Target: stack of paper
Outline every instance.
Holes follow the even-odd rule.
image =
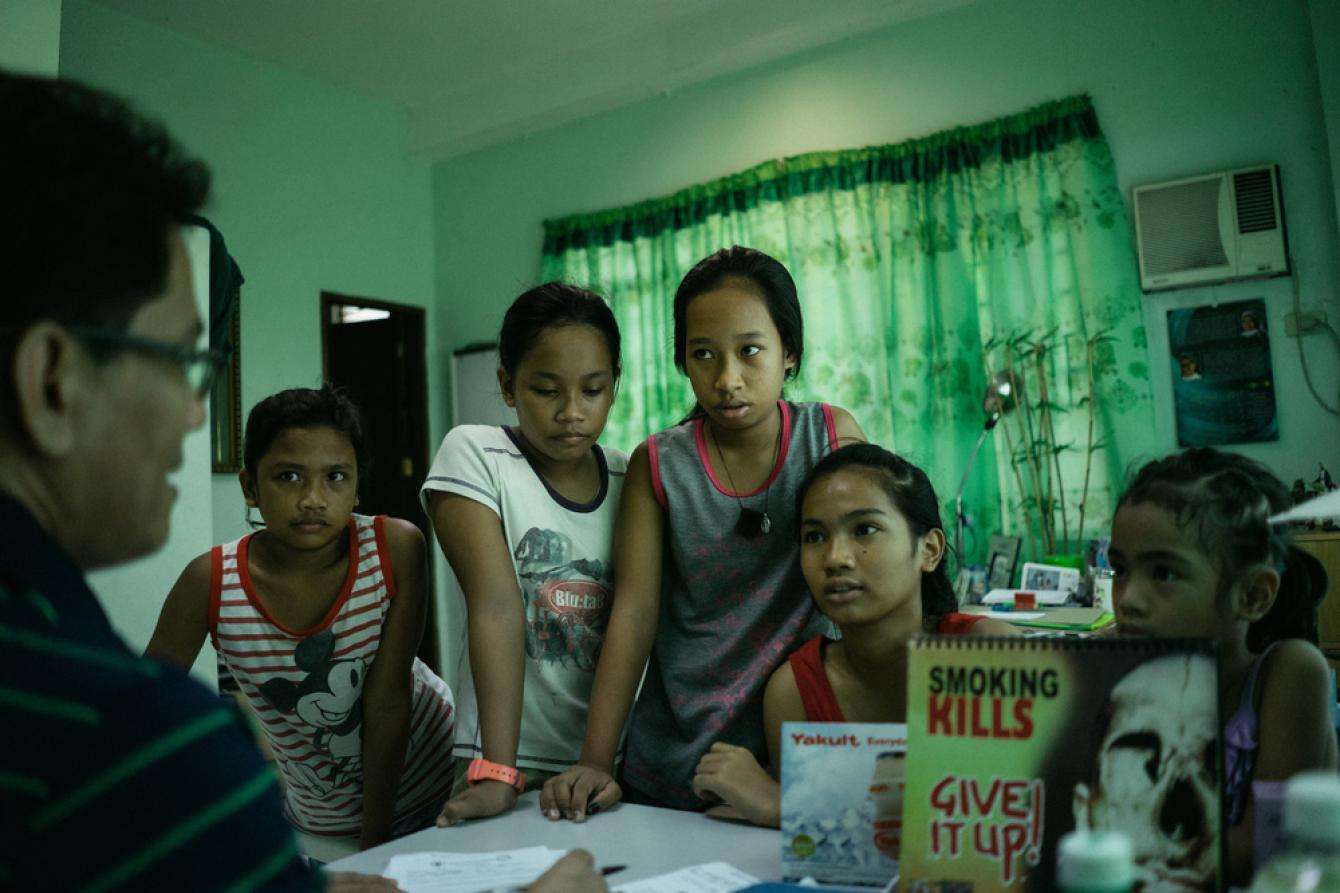
[[[393,855],[383,875],[395,881],[405,893],[477,893],[482,890],[519,888],[528,885],[552,866],[566,852],[540,846],[488,853],[463,853],[429,852]]]
[[[393,855],[383,875],[397,882],[405,893],[477,893],[488,890],[513,890],[526,887],[553,865],[566,852],[541,846],[477,854],[435,852]],[[758,879],[722,862],[693,866],[615,888],[615,893],[728,893],[756,883]]]
[[[724,862],[714,862],[689,867],[655,877],[634,882],[615,888],[614,893],[730,893],[757,883],[758,879]]]

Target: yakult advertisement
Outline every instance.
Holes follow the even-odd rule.
[[[905,724],[819,723],[784,723],[782,731],[781,755],[782,817],[782,872],[784,879],[797,880],[807,877],[832,884],[884,886],[897,873],[902,834],[902,806],[907,750]]]

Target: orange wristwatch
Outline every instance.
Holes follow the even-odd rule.
[[[476,758],[470,762],[467,772],[467,780],[471,785],[483,781],[499,781],[511,785],[519,793],[523,792],[525,783],[525,774],[516,768],[496,763],[480,758]]]

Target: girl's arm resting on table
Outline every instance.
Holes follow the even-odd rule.
[[[653,492],[648,452],[644,443],[632,453],[622,494],[614,546],[615,588],[611,613],[593,683],[584,743],[578,764],[545,783],[539,807],[551,820],[562,816],[579,821],[585,818],[588,801],[597,809],[615,804],[622,793],[612,776],[620,737],[654,639],[659,608],[665,516]]]
[[[427,616],[426,579],[426,549],[422,533],[408,521],[387,517],[383,523],[396,589],[384,621],[378,651],[367,673],[363,693],[362,757],[363,783],[363,809],[360,849],[366,849],[390,839],[396,800],[405,761],[412,705],[412,665],[422,637]]]
[[[692,787],[701,798],[713,795],[725,802],[727,808],[715,807],[708,811],[709,815],[730,818],[739,816],[754,824],[769,827],[780,827],[781,791],[779,782],[781,726],[784,721],[804,721],[805,712],[790,664],[785,662],[772,674],[765,689],[763,703],[765,733],[773,775],[766,772],[748,749],[718,741],[700,761],[695,771]]]
[[[189,670],[198,656],[208,632],[208,616],[212,570],[211,553],[207,552],[189,562],[167,596],[151,640],[146,649],[145,656],[160,659]]]
[[[457,494],[434,492],[430,498],[430,511],[436,536],[465,596],[471,669],[476,695],[484,760],[515,768],[523,702],[525,646],[525,606],[499,516],[489,507]],[[485,781],[472,785],[445,805],[437,823],[451,826],[465,819],[495,815],[510,809],[516,798],[516,789],[502,781]]]
[[[1332,692],[1328,665],[1320,652],[1307,641],[1289,640],[1278,645],[1266,660],[1257,683],[1260,688],[1258,747],[1253,781],[1283,781],[1299,772],[1316,769],[1335,771],[1337,759],[1335,731],[1331,718]],[[1242,823],[1228,830],[1229,883],[1244,885],[1250,881],[1253,864],[1254,804],[1250,797]]]
[[[966,633],[969,636],[1022,636],[1020,629],[1004,621],[988,617],[973,624]]]
[[[841,407],[831,406],[835,431],[837,435],[839,448],[849,444],[866,442],[867,438],[852,414]]]

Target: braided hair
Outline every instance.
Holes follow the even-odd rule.
[[[1193,525],[1202,550],[1212,557],[1225,584],[1262,565],[1275,568],[1282,576],[1275,600],[1265,615],[1248,626],[1247,646],[1258,653],[1274,641],[1297,637],[1318,643],[1317,609],[1327,590],[1327,576],[1319,562],[1292,543],[1285,525],[1272,525],[1267,519],[1291,507],[1291,497],[1285,485],[1262,464],[1239,454],[1207,448],[1192,448],[1143,465],[1117,506],[1152,504],[1170,512],[1179,527]],[[1228,591],[1227,585],[1221,586],[1221,596]]]

